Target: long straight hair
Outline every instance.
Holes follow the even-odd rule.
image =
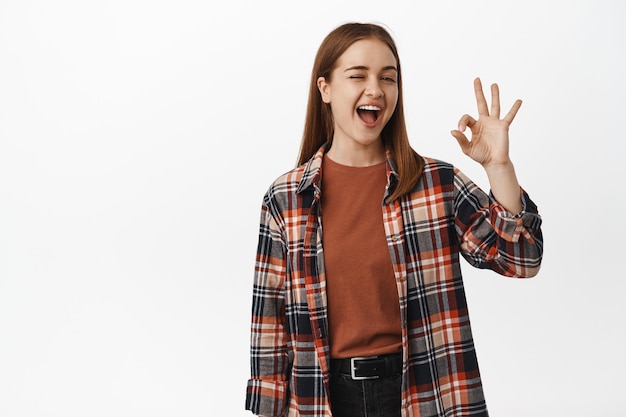
[[[394,113],[381,132],[381,138],[386,148],[391,151],[396,162],[398,173],[398,182],[393,194],[388,198],[387,203],[392,201],[411,190],[421,175],[423,168],[423,160],[411,147],[408,139],[403,106],[402,81],[400,61],[396,45],[390,34],[382,26],[366,23],[347,23],[338,27],[328,34],[319,47],[312,70],[304,130],[298,160],[298,166],[309,160],[325,142],[332,142],[334,131],[333,119],[330,104],[324,103],[321,99],[317,84],[318,77],[323,77],[329,81],[338,59],[351,45],[357,41],[365,39],[378,39],[388,46],[396,59],[398,74],[397,78],[398,88],[398,99]]]

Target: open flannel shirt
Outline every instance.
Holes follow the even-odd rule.
[[[381,210],[399,297],[402,325],[403,364],[402,381],[402,415],[419,417],[488,416],[471,330],[459,260],[459,253],[474,267],[491,269],[502,275],[513,277],[532,277],[539,271],[543,249],[540,217],[535,205],[524,191],[520,189],[523,211],[513,216],[451,164],[425,157],[424,173],[411,192],[388,204],[383,201]],[[251,376],[247,386],[246,408],[256,414],[270,416],[331,416],[328,386],[330,364],[327,307],[320,206],[323,146],[307,163],[278,178],[264,196],[254,277],[251,336]],[[388,152],[386,199],[398,180],[393,156]]]

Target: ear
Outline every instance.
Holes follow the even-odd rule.
[[[327,80],[323,77],[319,77],[317,80],[317,85],[318,89],[320,92],[322,101],[327,104],[329,104],[331,100],[330,93],[330,85],[325,81]]]

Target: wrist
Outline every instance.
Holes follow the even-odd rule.
[[[488,175],[498,175],[514,173],[515,170],[512,162],[509,158],[508,160],[500,162],[495,162],[487,163],[482,165]]]

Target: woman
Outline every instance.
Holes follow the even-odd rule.
[[[248,383],[246,408],[262,416],[488,416],[469,322],[459,260],[461,255],[472,265],[512,277],[536,276],[542,259],[541,220],[534,204],[519,186],[508,152],[508,129],[522,102],[518,100],[501,120],[498,87],[493,84],[491,109],[487,105],[479,78],[474,83],[479,119],[464,114],[453,134],[464,153],[484,166],[492,192],[488,195],[450,164],[418,155],[409,145],[403,112],[401,68],[396,46],[387,31],[378,25],[351,23],[335,28],[320,45],[313,68],[305,127],[297,168],[276,179],[263,199],[253,295],[251,343],[251,378]],[[470,127],[471,141],[463,132]]]

